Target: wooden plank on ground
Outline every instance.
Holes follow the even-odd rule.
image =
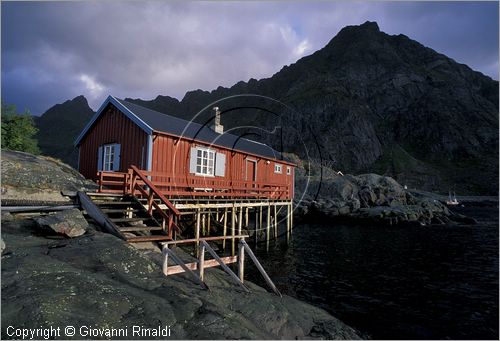
[[[167,275],[182,273],[185,272],[183,268],[179,265],[174,265],[176,266],[168,266]],[[215,267],[220,265],[217,260],[213,259],[209,259],[211,260],[204,260],[204,266],[205,270],[206,268]],[[225,257],[221,257],[221,259],[225,264],[229,264],[236,263],[237,261],[237,256],[229,256]],[[194,262],[190,263],[186,263],[185,265],[191,270],[197,270],[198,262]]]

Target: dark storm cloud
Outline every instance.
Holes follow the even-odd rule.
[[[54,104],[84,93],[94,110],[108,94],[123,97],[152,98],[159,94],[181,98],[187,90],[199,89],[210,90],[220,85],[229,86],[241,80],[268,77],[303,56],[323,47],[343,26],[360,24],[367,20],[377,21],[381,29],[390,34],[402,33],[473,68],[498,79],[498,3],[322,2],[315,3],[285,2],[198,2],[2,2],[2,97],[5,102],[17,104],[20,109],[27,107],[38,115]]]

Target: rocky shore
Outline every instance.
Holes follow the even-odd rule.
[[[131,334],[134,325],[149,330],[168,327],[172,339],[359,339],[363,336],[325,311],[287,296],[281,298],[246,280],[251,293],[246,293],[233,283],[227,274],[216,268],[208,269],[204,275],[210,290],[204,290],[184,274],[165,277],[161,270],[162,254],[153,248],[141,250],[111,235],[99,232],[96,225],[81,222],[81,214],[72,210],[68,213],[27,215],[2,213],[2,339],[20,338],[11,335],[13,329],[75,326],[76,332],[72,338],[63,333],[57,338],[66,339],[108,339],[106,335],[84,333],[91,329],[103,332],[121,329],[128,330],[128,334],[110,338],[124,339],[137,338],[147,339],[164,337],[150,334],[141,336]],[[2,156],[2,192],[8,200],[26,201],[31,193],[37,200],[65,203],[70,199],[59,192],[83,189],[94,186],[68,167],[52,159],[25,154],[3,151]],[[68,224],[62,227],[65,218]]]
[[[448,208],[445,202],[446,198],[432,193],[410,190],[404,188],[392,178],[375,174],[349,175],[329,174],[323,178],[305,176],[303,171],[299,170],[296,182],[302,196],[295,199],[296,213],[300,219],[334,219],[390,225],[418,224],[422,225],[460,223],[474,223],[473,219],[454,212]]]

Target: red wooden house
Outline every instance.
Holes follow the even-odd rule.
[[[209,127],[151,110],[135,104],[109,96],[77,138],[75,144],[79,149],[79,170],[85,177],[103,182],[103,175],[112,173],[125,174],[132,165],[142,170],[161,191],[167,197],[180,196],[250,198],[261,198],[292,201],[294,193],[294,164],[281,158],[280,154],[267,145],[224,132],[219,122],[220,116],[216,114],[214,127]]]

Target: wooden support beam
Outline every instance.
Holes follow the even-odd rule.
[[[278,224],[277,211],[277,207],[275,204],[274,209],[274,239],[277,239],[278,237]]]
[[[193,271],[194,270],[189,269],[184,262],[175,255],[168,247],[169,246],[164,246],[162,250],[162,253],[167,254],[171,257],[174,262],[181,266],[183,270],[189,274],[195,281],[203,287],[203,288],[208,289],[208,287],[205,282],[202,281]],[[163,272],[167,277],[168,273],[168,264],[164,263],[163,269],[167,268],[167,273]]]
[[[168,266],[168,275],[183,273],[185,272],[183,268],[179,265],[170,265],[172,266]],[[204,260],[204,264],[203,266],[204,270],[208,268],[215,267],[219,266],[220,265],[217,260],[213,259],[207,259],[209,260]],[[225,257],[221,257],[221,260],[226,264],[232,264],[237,262],[238,261],[237,256],[229,256]],[[199,263],[200,262],[194,262],[190,263],[185,263],[186,267],[188,267],[190,270],[195,271],[199,269],[198,267]]]
[[[244,247],[242,243],[239,243],[238,248],[238,276],[241,282],[244,283],[244,267],[245,255],[245,251]]]
[[[231,236],[233,236],[233,238],[235,234],[236,224],[235,218],[236,220],[236,214],[235,207],[233,207],[233,209],[231,211]],[[235,242],[234,237],[231,241],[231,255],[235,256]]]
[[[255,245],[257,245],[258,239],[258,212],[256,207],[255,212],[255,222],[254,224],[255,228],[254,233]]]
[[[228,209],[226,208],[224,208],[223,225],[223,236],[226,237],[227,231],[227,221]],[[225,251],[226,244],[226,240],[224,238],[223,243],[223,250]]]
[[[200,246],[199,259],[198,264],[198,268],[199,278],[202,280],[200,281],[204,281],[204,275],[205,257],[205,246],[206,245],[202,244]]]
[[[238,234],[240,234],[240,236],[242,232],[243,216],[243,207],[239,209],[238,227]]]
[[[199,210],[197,210],[196,219],[196,225],[195,236],[196,242],[195,246],[196,250],[195,251],[198,258],[199,247],[200,229],[200,220],[201,218]]]
[[[211,223],[211,213],[209,213],[211,212],[207,213],[207,233],[208,237],[210,235]]]
[[[263,231],[263,207],[261,207],[263,206],[259,207],[259,231]]]
[[[287,209],[286,212],[287,216],[286,223],[286,229],[287,243],[289,242],[290,232],[290,228],[291,222],[290,218],[291,212],[291,205],[287,205]]]
[[[234,273],[221,259],[216,253],[210,246],[207,242],[203,240],[202,242],[205,246],[207,251],[211,254],[214,259],[218,261],[223,270],[230,275],[231,278],[247,292],[249,292],[249,290],[240,280]]]
[[[183,244],[194,243],[197,241],[205,240],[206,241],[216,241],[234,238],[236,239],[247,238],[250,236],[248,235],[235,235],[234,237],[232,236],[228,236],[222,237],[224,236],[219,236],[205,237],[198,240],[194,238],[195,239],[184,239],[162,242],[162,244],[167,245],[172,245]]]
[[[269,249],[270,233],[270,227],[271,221],[270,223],[271,216],[271,212],[270,205],[268,205],[267,210],[267,218],[266,235],[266,247],[267,251]]]
[[[206,234],[206,214],[204,213],[201,215],[202,219],[202,236],[205,236]]]
[[[274,284],[256,257],[251,249],[248,245],[244,240],[240,240],[240,244],[242,244],[248,254],[256,266],[257,268],[264,278],[266,282],[271,288],[278,296],[282,297],[281,293],[279,291]]]

